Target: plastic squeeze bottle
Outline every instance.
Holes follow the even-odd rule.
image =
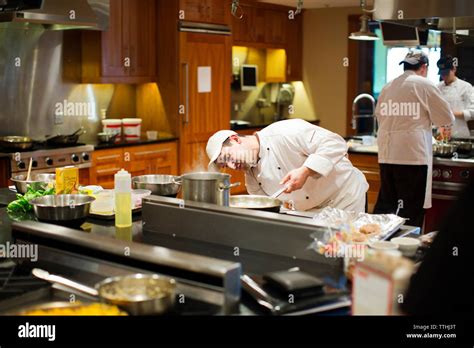
[[[132,203],[131,180],[131,175],[126,171],[122,169],[122,170],[115,174],[115,223],[116,227],[124,228],[132,226]]]

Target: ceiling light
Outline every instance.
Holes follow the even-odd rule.
[[[351,33],[351,34],[348,39],[363,41],[373,41],[381,39],[374,33],[369,30],[369,22],[371,18],[367,15],[367,11],[369,13],[374,12],[374,10],[368,10],[364,7],[366,7],[366,2],[363,0],[361,0],[361,6],[362,10],[364,13],[360,18],[361,23],[361,27],[360,31]]]

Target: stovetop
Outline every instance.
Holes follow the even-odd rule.
[[[19,263],[7,262],[0,263],[0,315],[14,314],[31,307],[43,304],[55,302],[69,302],[71,293],[64,288],[52,285],[42,280],[35,278],[31,273],[31,267]],[[184,303],[179,303],[175,307],[168,315],[215,315],[220,314],[221,308],[220,306],[206,302],[187,296]],[[99,302],[99,300],[73,292],[77,301],[84,303]]]

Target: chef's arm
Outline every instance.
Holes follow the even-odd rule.
[[[455,122],[455,117],[451,109],[449,103],[444,99],[441,93],[437,87],[433,85],[432,88],[427,88],[427,101],[426,106],[428,110],[431,121],[435,126],[440,127],[451,125]]]
[[[468,103],[468,105],[467,109],[463,110],[463,118],[465,121],[469,121],[474,120],[474,88],[472,87],[466,92],[467,94],[465,97]]]

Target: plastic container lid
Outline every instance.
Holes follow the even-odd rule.
[[[128,119],[123,119],[123,124],[126,125],[137,125],[142,123],[142,119],[138,118],[126,118]]]
[[[106,120],[102,120],[102,124],[105,125],[122,125],[122,120],[118,119],[104,119]]]
[[[132,192],[131,185],[132,187],[131,178],[131,174],[126,171],[123,168],[122,170],[115,174],[114,181],[115,179],[115,192],[119,192],[124,193]]]

